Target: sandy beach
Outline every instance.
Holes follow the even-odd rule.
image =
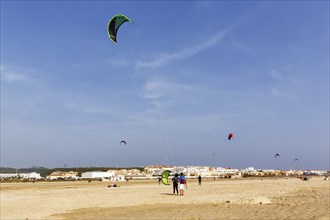
[[[158,185],[158,180],[137,180],[118,183],[120,187],[114,188],[109,188],[110,182],[91,182],[83,181],[69,182],[1,183],[1,219],[325,219],[330,219],[330,182],[320,177],[313,177],[308,182],[295,178],[272,179],[268,178],[260,179],[231,179],[203,180],[202,185],[199,186],[196,179],[188,180],[188,188],[183,196],[172,195],[172,186]]]

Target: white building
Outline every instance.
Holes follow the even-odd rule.
[[[113,178],[115,178],[115,181],[126,181],[126,179],[125,175],[117,175]]]
[[[172,166],[148,166],[144,168],[144,172],[146,175],[153,176],[158,176],[162,174],[165,170],[170,170],[172,173],[172,171],[174,167]]]
[[[55,171],[53,172],[46,177],[47,179],[52,180],[62,179],[67,180],[77,180],[78,178],[78,172],[71,171],[67,172],[61,171]]]
[[[196,176],[201,175],[203,177],[208,176],[212,176],[212,175],[210,171],[210,167],[206,166],[189,166],[186,168],[186,172],[188,176]]]
[[[227,168],[217,167],[216,170],[219,175],[223,175],[234,174],[238,174],[240,171],[237,169]]]
[[[42,179],[42,178],[39,173],[33,172],[29,173],[23,173],[19,175],[24,179]]]
[[[115,178],[115,173],[113,172],[94,171],[92,171],[88,172],[82,173],[81,177],[84,179],[111,179]]]
[[[33,172],[29,173],[0,173],[0,179],[8,179],[12,178],[27,179],[42,179],[42,178],[39,173]]]

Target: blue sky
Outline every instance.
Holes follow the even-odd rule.
[[[321,1],[159,1],[1,1],[1,166],[21,167],[40,166],[52,167],[75,166],[142,166],[159,164],[174,165],[204,165],[242,168],[250,166],[257,168],[306,169],[329,169],[329,1]],[[126,14],[135,24],[125,23],[119,30],[116,45],[109,39],[106,30],[108,22],[116,14]],[[227,137],[230,132],[234,134],[234,138],[228,142]],[[126,140],[127,146],[120,146],[120,140]],[[276,153],[281,154],[279,158],[273,158]]]

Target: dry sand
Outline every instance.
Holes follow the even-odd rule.
[[[266,178],[262,179],[212,180],[203,181],[201,186],[197,185],[197,180],[188,180],[188,188],[183,196],[172,195],[172,186],[158,185],[158,180],[119,182],[120,188],[108,188],[109,182],[90,182],[85,181],[69,182],[1,183],[1,219],[137,219],[300,219],[330,219],[330,181],[315,177],[306,182],[295,178],[272,179]]]

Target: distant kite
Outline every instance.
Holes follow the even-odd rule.
[[[133,23],[128,17],[122,14],[118,14],[116,15],[110,19],[107,30],[109,38],[114,42],[117,43],[117,33],[119,28],[123,23],[128,22]]]
[[[295,161],[299,161],[299,159],[297,157],[294,161],[297,162]]]
[[[120,146],[123,142],[125,145],[127,144],[126,141],[122,140],[120,143]]]
[[[231,133],[229,133],[228,138],[228,140],[231,140],[232,139],[234,135]]]
[[[280,156],[279,154],[275,154],[275,158],[276,158]]]

